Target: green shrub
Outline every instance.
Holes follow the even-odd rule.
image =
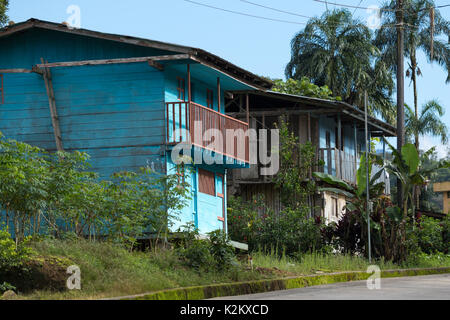
[[[227,236],[224,232],[220,230],[216,230],[208,234],[209,236],[209,249],[214,259],[216,264],[216,268],[219,270],[227,270],[231,268],[235,259],[234,249],[229,245],[228,241]]]
[[[420,220],[419,226],[415,230],[417,237],[418,244],[422,252],[427,254],[431,254],[437,252],[444,252],[445,248],[449,244],[444,244],[443,233],[443,226],[440,221],[430,217],[423,216]]]
[[[16,246],[16,244],[8,231],[4,229],[0,229],[0,273],[8,272],[13,269],[21,268],[26,261],[31,257],[32,251],[28,246],[29,239],[27,239],[21,243]]]
[[[199,239],[198,230],[191,224],[187,224],[181,232],[181,240],[177,244],[176,253],[184,264],[199,271],[221,271],[230,269],[232,267],[235,260],[234,249],[229,245],[227,236],[223,231],[219,230],[214,231],[208,234],[208,239]]]
[[[0,284],[0,294],[2,294],[6,292],[7,291],[11,290],[15,291],[16,289],[17,288],[9,283],[5,282],[1,283],[3,284]]]

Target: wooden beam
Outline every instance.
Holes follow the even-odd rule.
[[[22,69],[18,68],[20,69],[0,69],[0,73],[4,74],[7,73],[33,73],[33,70],[29,69]]]
[[[220,77],[217,77],[217,88],[218,104],[218,111],[220,114],[221,110],[221,88]]]
[[[64,62],[46,63],[38,64],[37,67],[42,68],[65,67],[71,67],[91,65],[102,65],[115,64],[138,63],[150,61],[161,61],[178,60],[189,59],[191,55],[185,54],[180,54],[178,55],[170,55],[156,56],[140,57],[130,58],[110,59],[92,60],[76,61]]]
[[[390,135],[395,137],[396,135],[395,133],[391,131],[386,128],[384,128],[369,120],[369,125],[378,129],[382,131],[383,132],[389,133]],[[365,121],[365,119],[364,118],[351,113],[346,110],[344,110],[341,112],[361,121]],[[371,130],[370,127],[369,130]]]
[[[188,102],[190,103],[192,100],[192,94],[191,90],[192,92],[191,81],[191,77],[190,64],[187,64],[187,68],[188,82]]]
[[[325,109],[321,110],[314,109],[296,110],[278,110],[272,111],[264,110],[264,109],[260,111],[251,111],[248,113],[252,116],[262,116],[263,113],[267,116],[292,115],[317,114],[323,115],[328,114],[334,115],[337,112],[334,110]],[[240,117],[245,118],[247,114],[246,112],[230,112],[229,115],[233,117]]]
[[[56,146],[58,151],[64,151],[62,141],[61,133],[59,123],[59,119],[57,114],[55,97],[52,82],[52,78],[50,70],[46,67],[43,72],[43,76],[46,88],[51,116],[52,124],[54,130],[54,134]],[[42,57],[41,60],[42,64],[45,64],[44,60]]]
[[[152,60],[148,60],[148,64],[152,67],[157,69],[161,71],[164,71],[164,66],[161,64],[157,62]]]
[[[246,115],[247,123],[249,123],[250,119],[250,106],[249,99],[249,95],[247,92],[246,97]],[[264,115],[265,117],[265,114]]]

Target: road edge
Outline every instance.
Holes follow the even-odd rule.
[[[158,291],[136,295],[105,299],[102,300],[198,300],[251,294],[299,288],[343,282],[355,281],[368,279],[373,274],[360,271],[355,271],[351,272],[340,272],[290,277],[286,278],[230,283],[178,288]],[[381,271],[381,277],[386,278],[428,275],[450,273],[450,267],[444,267],[440,268],[402,269]]]

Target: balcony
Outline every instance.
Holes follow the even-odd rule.
[[[226,157],[242,162],[249,163],[249,139],[246,134],[249,127],[247,123],[233,118],[193,102],[170,102],[166,104],[166,143],[170,145],[175,145],[181,143],[187,143],[199,148],[208,150],[212,152],[221,154]]]
[[[324,166],[318,170],[320,171],[334,176],[343,180],[348,183],[355,185],[357,184],[356,176],[360,163],[360,159],[355,157],[356,156],[335,148],[319,148],[319,159],[324,161]],[[385,194],[390,195],[390,182],[388,173],[386,171],[377,181],[377,183],[381,182],[385,182]],[[382,169],[378,166],[373,164],[372,171],[372,176]]]

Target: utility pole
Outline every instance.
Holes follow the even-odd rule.
[[[404,126],[405,122],[404,103],[404,41],[403,0],[397,0],[397,9],[396,13],[397,21],[397,149],[400,153],[405,141],[405,131]],[[397,198],[399,207],[402,207],[403,203],[403,192],[401,183],[399,179],[397,179]]]
[[[371,142],[369,138],[368,125],[368,95],[366,90],[365,93],[364,103],[365,107],[365,142],[366,148],[365,152],[366,186],[366,212],[367,216],[368,236],[368,253],[369,263],[371,263],[371,236],[370,215],[370,175],[369,167],[370,163],[369,158],[370,158],[369,151],[370,153]]]

